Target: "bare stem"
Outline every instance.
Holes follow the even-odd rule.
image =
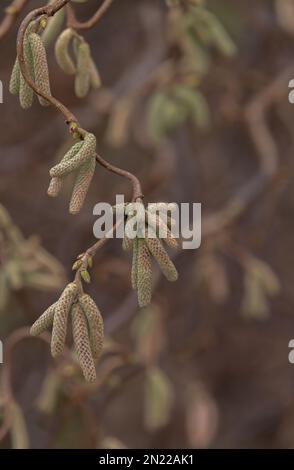
[[[74,9],[73,9],[72,5],[68,4],[67,7],[67,26],[76,30],[86,30],[90,29],[95,26],[105,13],[111,5],[112,4],[114,0],[104,0],[104,1],[93,16],[87,21],[83,22],[78,21],[75,15]]]

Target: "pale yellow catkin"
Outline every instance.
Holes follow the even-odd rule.
[[[137,284],[138,302],[140,307],[147,306],[151,302],[152,292],[152,267],[150,254],[144,239],[138,239],[138,246],[137,277]]]
[[[134,290],[137,290],[138,272],[138,240],[136,237],[133,241],[133,246],[132,261],[132,265],[131,278],[132,286]]]
[[[47,193],[50,197],[55,197],[59,194],[63,184],[63,179],[58,177],[53,177],[52,179],[51,177],[50,183],[48,188]]]
[[[30,334],[33,336],[37,336],[44,332],[48,329],[52,327],[57,302],[56,302],[49,307],[35,322],[32,326],[30,330]]]
[[[25,80],[22,74],[20,74],[20,85],[19,96],[20,104],[23,109],[27,109],[31,107],[33,102],[33,98],[34,94],[32,90]],[[30,32],[28,30],[25,36],[24,41],[24,57],[26,65],[30,75],[30,77],[34,82],[34,74],[33,61],[32,54],[29,41],[29,36]]]
[[[35,33],[31,33],[29,36],[29,41],[31,49],[33,62],[35,83],[37,87],[42,93],[46,95],[51,96],[50,82],[46,51],[44,46],[42,40],[39,35]],[[48,106],[50,103],[45,99],[41,96],[38,96],[39,103],[43,106]]]
[[[87,133],[82,142],[81,146],[77,152],[75,151],[74,146],[71,150],[74,155],[68,160],[68,153],[59,164],[53,167],[50,171],[50,176],[52,177],[57,176],[61,177],[66,175],[75,170],[84,163],[91,156],[96,155],[96,138],[92,133]]]
[[[79,303],[88,321],[90,340],[93,357],[97,358],[101,353],[103,347],[104,333],[104,325],[102,316],[97,306],[92,298],[87,294],[83,294],[79,299]]]
[[[55,313],[53,323],[52,335],[51,344],[51,353],[53,357],[59,356],[63,351],[65,343],[66,338],[67,326],[67,321],[69,312],[76,297],[77,293],[77,287],[75,283],[70,283],[66,287],[57,303],[55,309]]]
[[[20,87],[20,71],[18,59],[16,59],[12,72],[9,85],[9,90],[11,94],[16,95],[19,93]]]
[[[172,282],[178,280],[178,274],[176,269],[173,263],[169,257],[163,246],[161,242],[158,238],[150,238],[146,237],[146,243],[150,252],[156,260],[161,270],[167,279]]]
[[[69,211],[71,214],[75,214],[79,213],[83,205],[90,185],[94,175],[96,164],[95,156],[90,156],[87,162],[82,165],[78,170],[78,173],[75,181],[70,203]]]
[[[70,55],[69,50],[69,46],[71,41],[74,36],[74,32],[71,28],[67,28],[60,34],[56,42],[55,47],[55,54],[56,60],[61,69],[67,74],[71,75],[75,75],[76,71],[76,67]]]
[[[73,338],[76,351],[79,363],[81,367],[86,381],[91,382],[96,381],[96,373],[95,366],[91,350],[88,330],[87,321],[85,316],[79,304],[74,304],[72,308],[71,314],[72,318],[72,324]]]

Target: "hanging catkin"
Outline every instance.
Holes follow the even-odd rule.
[[[44,46],[42,40],[39,35],[35,33],[31,33],[29,36],[29,42],[31,50],[33,62],[35,83],[37,87],[43,94],[51,96],[51,93],[49,77],[49,73],[47,61],[46,51]],[[45,99],[41,96],[38,95],[38,100],[42,106],[48,106],[50,103]]]
[[[95,156],[88,157],[88,161],[83,164],[78,171],[75,182],[71,198],[69,212],[72,214],[76,214],[80,211],[82,207],[90,185],[94,174],[95,170],[96,163]]]
[[[33,95],[34,95],[33,91],[29,86],[25,80],[22,74],[20,74],[20,87],[19,94],[20,104],[23,109],[27,109],[30,108],[33,102]],[[29,41],[30,29],[29,31],[29,27],[25,35],[24,42],[24,59],[31,79],[34,80],[33,59]]]
[[[134,290],[137,290],[138,272],[138,240],[136,237],[133,242],[133,246],[132,265],[131,278],[132,286]]]
[[[20,86],[20,69],[18,59],[16,59],[12,72],[9,85],[9,90],[11,94],[15,95],[19,94]]]
[[[88,323],[90,339],[92,353],[94,358],[97,358],[100,354],[102,350],[103,345],[104,331],[103,319],[101,314],[97,306],[93,300],[89,295],[85,294],[79,297],[79,303],[87,319]]]
[[[51,348],[51,353],[53,357],[59,356],[63,351],[66,337],[67,327],[67,319],[72,305],[76,297],[77,293],[77,287],[75,283],[69,283],[63,292],[55,308],[55,312],[54,316],[52,333]]]
[[[60,176],[59,177],[66,175],[71,172],[75,170],[82,164],[86,161],[88,157],[95,155],[96,151],[96,138],[92,133],[87,133],[82,143],[80,150],[76,153],[76,145],[71,149],[74,155],[68,160],[68,153],[61,162],[50,170],[50,177]]]
[[[95,366],[91,351],[89,336],[88,330],[87,321],[83,312],[79,304],[74,304],[71,311],[72,321],[73,338],[75,347],[79,362],[81,366],[84,376],[87,381],[92,382],[96,380],[96,373]]]
[[[84,41],[81,41],[77,48],[77,71],[75,79],[75,92],[78,98],[84,98],[88,94],[90,86],[90,78],[91,56],[89,44]]]
[[[63,179],[59,177],[53,177],[52,179],[51,177],[50,183],[48,188],[47,193],[50,197],[56,197],[59,193],[62,187],[63,183]]]
[[[56,197],[59,193],[62,187],[64,178],[62,177],[52,177],[47,191],[47,194],[52,197]],[[82,140],[74,145],[73,145],[65,155],[62,160],[64,163],[70,160],[81,148],[83,144]]]
[[[75,75],[76,71],[76,67],[70,55],[69,50],[69,46],[71,41],[74,36],[74,32],[70,27],[61,33],[56,42],[55,47],[55,54],[56,60],[61,69],[67,74],[71,75]]]
[[[52,327],[53,323],[53,320],[57,303],[58,302],[56,302],[47,309],[35,322],[32,326],[30,330],[30,334],[34,336],[38,336],[39,335],[48,329]]]
[[[172,282],[177,280],[178,274],[176,269],[173,263],[169,257],[163,246],[161,242],[158,238],[150,238],[146,237],[146,243],[150,252],[156,260],[161,270],[167,279]]]
[[[147,247],[144,239],[138,238],[138,250],[137,273],[137,282],[138,302],[140,307],[143,307],[147,305],[151,302],[152,290],[152,271],[151,258]]]

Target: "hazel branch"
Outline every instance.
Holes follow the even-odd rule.
[[[66,5],[71,0],[56,0],[56,2],[31,11],[22,22],[19,29],[17,37],[17,56],[21,72],[25,80],[35,93],[40,96],[54,106],[58,111],[62,113],[67,124],[75,123],[78,124],[77,118],[75,116],[68,108],[55,97],[46,94],[38,88],[31,78],[24,57],[24,40],[26,31],[30,23],[34,20],[44,15],[48,17],[54,16],[54,14]]]
[[[74,9],[73,8],[71,4],[67,4],[67,26],[76,30],[86,30],[90,29],[96,25],[109,8],[113,2],[115,0],[105,0],[95,13],[88,21],[82,22],[78,21],[75,15]]]

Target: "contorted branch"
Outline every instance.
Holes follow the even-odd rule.
[[[74,123],[78,123],[76,118],[66,106],[53,96],[47,95],[38,88],[32,80],[25,61],[24,54],[24,39],[26,31],[30,23],[44,14],[47,18],[55,15],[54,14],[66,5],[70,0],[56,0],[56,2],[40,8],[34,10],[29,13],[22,22],[18,32],[17,41],[17,55],[21,72],[25,80],[28,84],[34,91],[37,94],[46,100],[53,105],[56,109],[62,113],[65,118],[67,124]]]
[[[90,29],[97,24],[104,14],[108,9],[110,7],[114,0],[104,0],[104,1],[93,16],[87,21],[83,22],[79,22],[76,18],[74,11],[74,10],[70,4],[67,5],[67,26],[77,30],[86,30]]]
[[[31,21],[43,16],[48,17],[52,16],[67,4],[71,0],[57,0],[55,2],[43,7],[34,10],[27,15],[20,26],[17,39],[17,56],[22,74],[25,80],[34,91],[34,92],[42,97],[54,106],[58,111],[62,113],[65,118],[66,123],[70,125],[70,131],[78,131],[83,138],[85,131],[79,128],[78,120],[68,108],[56,98],[41,91],[31,79],[24,57],[24,40],[26,31]],[[121,169],[109,163],[97,154],[96,156],[96,161],[107,170],[110,171],[131,181],[133,186],[133,193],[132,200],[134,201],[142,197],[141,185],[137,177],[128,171]],[[99,10],[99,19],[109,6],[111,2],[107,1]]]
[[[10,30],[14,24],[17,18],[29,0],[14,0],[11,5],[6,8],[5,11],[5,15],[1,23],[0,24],[0,39],[2,39]]]

